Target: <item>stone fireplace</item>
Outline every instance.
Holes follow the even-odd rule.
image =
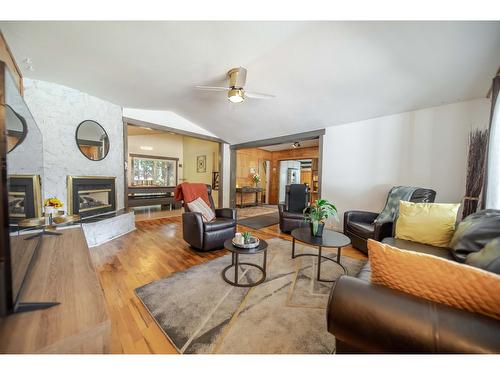
[[[116,211],[116,196],[115,177],[97,176],[68,176],[67,180],[68,198],[68,214],[79,214],[82,218]]]

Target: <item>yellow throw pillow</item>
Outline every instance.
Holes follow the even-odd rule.
[[[371,283],[378,284],[425,299],[457,308],[489,316],[496,319],[500,319],[500,276],[496,274],[463,264],[427,254],[399,249],[370,239],[368,242],[369,256],[371,267]]]
[[[447,247],[449,244],[454,233],[458,211],[461,204],[427,203],[416,203],[400,201],[399,214],[396,224],[395,238],[407,240],[440,247]]]

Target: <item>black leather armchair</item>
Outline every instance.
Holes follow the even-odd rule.
[[[375,221],[380,213],[361,211],[348,211],[344,213],[344,234],[350,238],[353,246],[358,249],[366,253],[367,253],[367,239],[373,239],[379,241],[387,237],[391,237],[393,233],[393,227],[394,221]],[[430,203],[434,202],[436,194],[434,190],[423,188],[418,188],[413,193],[409,200],[410,201],[416,203]],[[386,204],[389,201],[391,192],[389,192]]]
[[[184,208],[185,212],[182,214],[183,236],[184,240],[192,247],[197,250],[204,251],[208,251],[223,248],[224,241],[234,237],[236,230],[236,210],[228,208],[215,209],[215,207],[212,196],[212,189],[210,185],[206,185],[211,208],[214,210],[216,217],[212,222],[203,222],[202,215],[199,213],[189,211],[188,205],[184,203]]]
[[[304,184],[293,184],[291,185],[287,185],[285,189],[285,204],[279,204],[278,208],[279,210],[279,223],[281,232],[288,233],[295,229],[305,225],[303,210],[309,205],[310,193],[308,186]]]

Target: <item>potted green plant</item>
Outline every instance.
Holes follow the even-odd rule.
[[[318,199],[309,206],[304,209],[304,219],[310,223],[311,232],[313,236],[320,237],[322,236],[325,223],[326,219],[331,216],[337,216],[337,210],[335,205],[324,199]]]

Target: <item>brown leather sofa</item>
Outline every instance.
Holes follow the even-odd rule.
[[[500,321],[478,314],[436,303],[379,285],[370,284],[370,263],[368,262],[356,276],[343,276],[338,279],[332,289],[327,308],[327,321],[328,331],[336,336],[336,353],[500,353]],[[396,247],[433,255],[451,260],[460,259],[462,254],[456,250],[439,248],[419,243],[389,237],[381,241]],[[472,242],[470,236],[461,241],[471,247],[483,245],[486,238],[500,237],[500,225],[491,226],[490,220],[490,228],[479,227],[474,228],[480,238]]]
[[[304,184],[293,184],[285,186],[285,204],[278,204],[279,216],[279,222],[280,232],[289,233],[294,229],[298,228],[306,224],[304,220],[303,210],[309,205],[310,195],[309,187]]]
[[[379,241],[392,235],[394,221],[375,221],[380,213],[361,211],[348,211],[344,213],[344,234],[348,236],[351,240],[352,245],[356,248],[366,253],[368,252],[367,245],[367,239],[373,239]],[[409,201],[416,203],[431,203],[435,201],[436,193],[433,189],[419,188],[413,192]],[[389,192],[386,204],[389,202],[391,192]]]
[[[225,240],[233,238],[236,231],[236,209],[225,208],[216,209],[212,197],[212,189],[210,185],[206,185],[211,208],[214,210],[216,217],[212,222],[203,222],[201,213],[190,212],[186,204],[183,205],[185,211],[182,215],[183,235],[184,240],[192,247],[197,250],[204,251],[208,251],[223,248]]]

